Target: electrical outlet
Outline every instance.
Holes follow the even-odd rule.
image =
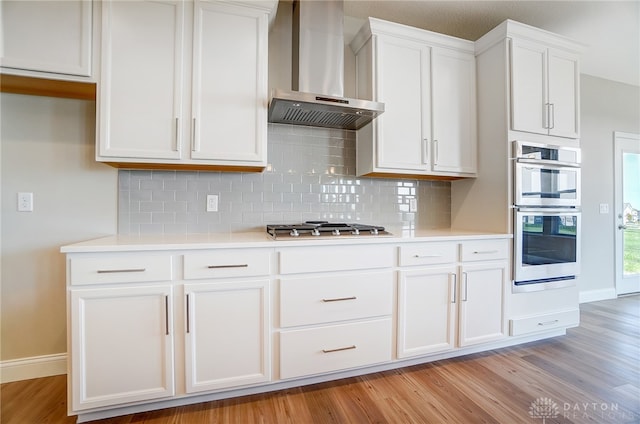
[[[17,197],[18,199],[18,203],[17,210],[21,212],[33,212],[33,193],[27,192],[19,192]]]
[[[417,212],[417,200],[416,198],[412,198],[410,199],[409,200],[409,211],[412,212]]]
[[[218,195],[207,195],[206,200],[206,211],[209,212],[217,212],[218,210]]]

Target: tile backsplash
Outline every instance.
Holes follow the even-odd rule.
[[[265,224],[278,223],[297,223],[309,220],[324,220],[336,222],[355,222],[405,228],[444,228],[450,226],[451,191],[449,182],[400,179],[376,179],[355,177],[355,132],[349,131],[269,124],[268,168],[262,173],[233,173],[194,171],[153,171],[119,170],[118,233],[123,234],[169,234],[216,233],[234,231],[264,231]],[[219,212],[206,212],[206,198],[208,194],[219,194]],[[417,199],[418,209],[416,213],[408,211],[410,199]]]

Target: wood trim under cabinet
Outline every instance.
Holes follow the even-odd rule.
[[[18,94],[42,96],[65,98],[88,100],[96,100],[96,83],[38,78],[6,74],[0,74],[0,92]]]
[[[380,172],[372,172],[370,173],[363,174],[359,176],[366,177],[384,178],[405,179],[430,180],[452,181],[456,180],[472,178],[476,178],[475,175],[467,177],[465,176],[455,176],[433,175],[411,174],[392,173]]]
[[[226,165],[187,164],[175,163],[156,163],[102,162],[103,163],[119,169],[169,170],[184,171],[208,171],[231,172],[263,172],[265,168],[264,166],[248,166]]]

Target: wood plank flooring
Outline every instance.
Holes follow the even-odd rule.
[[[101,424],[286,423],[509,423],[640,423],[640,295],[581,305],[581,326],[570,330],[565,336],[443,361],[282,391],[129,415],[95,422]],[[0,423],[8,424],[75,423],[75,417],[66,417],[66,375],[2,384]]]

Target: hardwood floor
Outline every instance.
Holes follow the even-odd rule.
[[[581,326],[570,330],[566,336],[478,354],[333,382],[263,394],[130,415],[95,422],[101,424],[244,423],[533,423],[640,423],[640,295],[581,305]],[[7,424],[74,423],[75,417],[66,417],[66,375],[2,384],[0,422]]]

